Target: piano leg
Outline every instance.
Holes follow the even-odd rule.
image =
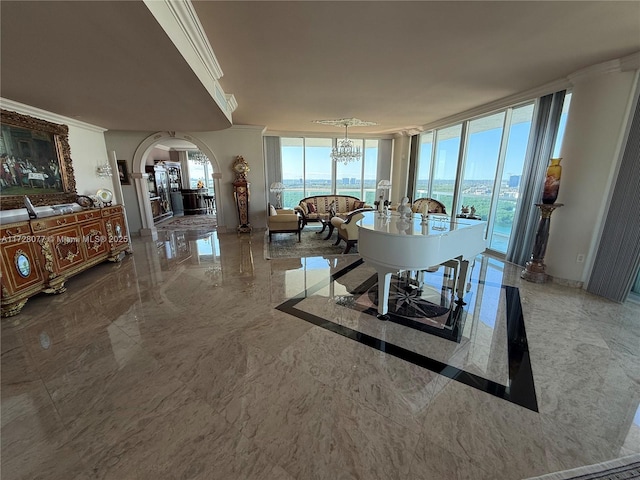
[[[455,302],[459,305],[466,305],[463,299],[465,291],[465,287],[467,282],[467,277],[469,273],[469,260],[462,260],[461,257],[458,257],[459,263],[459,268],[457,281],[456,286],[456,293],[458,298]]]
[[[381,320],[388,320],[388,302],[390,287],[390,282],[392,274],[397,272],[397,270],[390,270],[384,267],[376,266],[376,268],[378,275],[378,311],[377,318]]]

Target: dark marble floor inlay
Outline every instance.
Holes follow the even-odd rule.
[[[330,331],[429,370],[533,411],[537,412],[538,408],[518,287],[502,285],[505,293],[508,358],[508,383],[504,385],[459,368],[353,329],[297,308],[298,304],[361,265],[363,261],[359,260],[332,275],[331,277],[308,288],[295,297],[279,305],[277,309]],[[415,328],[430,334],[435,334],[452,341],[459,341],[465,314],[464,308],[454,305],[448,308],[447,320],[449,327],[446,336],[432,328],[428,328],[401,315],[390,314],[391,320],[409,328]],[[352,292],[354,299],[367,294],[378,280],[375,275],[363,283]],[[357,300],[342,303],[338,302],[342,306],[359,310],[375,319],[376,309],[358,305]],[[434,309],[436,314],[444,314],[444,310]]]
[[[422,291],[413,283],[394,275],[391,280],[390,291],[388,306],[389,310],[387,315],[390,321],[407,327],[460,343],[466,312],[462,306],[454,303],[452,290],[443,288],[439,303],[432,303],[421,298]],[[361,311],[372,316],[377,316],[378,291],[377,275],[373,275],[351,292],[356,300],[343,306]],[[469,300],[470,294],[465,300]]]

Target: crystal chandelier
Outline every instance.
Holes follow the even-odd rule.
[[[107,163],[103,163],[105,164],[98,165],[96,168],[96,173],[97,177],[103,178],[106,177],[112,177],[112,170],[111,166]]]
[[[331,120],[316,120],[313,122],[325,125],[340,126],[345,126],[345,138],[337,141],[337,145],[332,150],[330,157],[336,162],[341,162],[346,165],[352,162],[358,161],[362,159],[362,151],[360,146],[356,146],[353,141],[348,138],[348,126],[368,126],[377,125],[377,123],[364,121],[354,118],[343,118],[345,119]]]
[[[190,151],[189,159],[201,165],[204,165],[209,163],[209,159],[208,158],[205,154],[198,150],[197,152]]]

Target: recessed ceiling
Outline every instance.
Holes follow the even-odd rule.
[[[640,51],[640,1],[496,2],[411,2],[389,1],[355,2],[239,2],[192,1],[224,74],[219,82],[226,92],[235,96],[239,106],[233,114],[233,124],[266,126],[269,132],[340,132],[338,128],[311,123],[315,120],[356,117],[379,125],[354,128],[349,133],[387,133],[420,126],[562,78],[585,67]],[[1,1],[1,63],[0,93],[3,97],[111,129],[204,131],[223,129],[231,125],[143,2],[31,2]]]

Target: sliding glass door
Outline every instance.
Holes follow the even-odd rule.
[[[505,116],[505,111],[501,113],[471,121],[468,128],[468,139],[458,205],[474,207],[476,215],[480,216],[484,221],[488,221],[490,211],[497,166],[499,157]]]
[[[511,111],[509,124],[507,128],[505,159],[501,169],[496,176],[499,180],[496,192],[495,213],[493,217],[488,240],[489,248],[502,253],[506,253],[511,235],[521,185],[520,181],[522,176],[534,110],[534,104],[530,104],[516,108]]]
[[[431,198],[438,200],[444,204],[449,214],[455,213],[453,210],[453,199],[456,180],[457,169],[461,140],[462,124],[458,124],[453,126],[436,131],[436,141],[435,156],[433,170],[433,179],[431,185]]]

